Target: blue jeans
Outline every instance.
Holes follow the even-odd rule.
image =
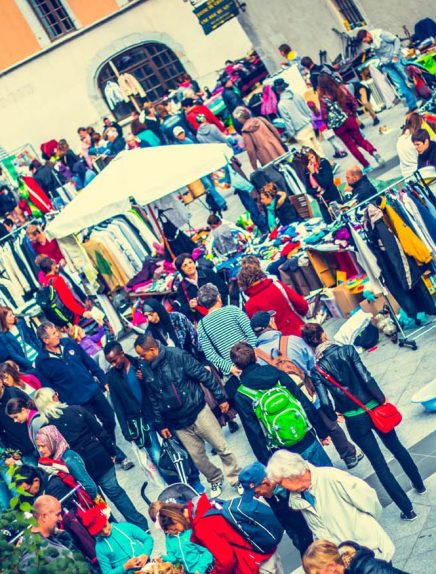
[[[320,467],[332,467],[333,465],[329,457],[323,447],[318,440],[315,439],[313,443],[307,449],[300,453],[303,458],[315,466]]]
[[[382,66],[382,70],[386,73],[400,94],[406,101],[407,107],[411,110],[417,108],[417,100],[414,93],[408,86],[406,82],[407,78],[402,65],[400,62],[391,62]]]
[[[94,481],[89,475],[82,457],[78,453],[71,449],[67,449],[62,456],[62,462],[64,462],[68,468],[71,474],[77,481],[81,483],[84,488],[91,498],[95,499],[98,493],[98,488]]]
[[[123,516],[127,522],[134,524],[144,530],[148,530],[148,524],[146,518],[138,512],[125,491],[120,485],[117,480],[114,467],[113,467],[97,480],[103,491]]]

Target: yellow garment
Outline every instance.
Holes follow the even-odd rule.
[[[428,123],[425,120],[422,122],[421,129],[425,129],[428,133],[430,137],[432,140],[436,139],[436,134],[435,132]]]
[[[103,258],[107,265],[107,272],[103,269],[99,269],[99,271],[111,291],[124,286],[129,280],[129,278],[121,267],[105,244],[92,237],[82,245],[98,270],[98,265],[99,258]]]
[[[415,233],[402,219],[391,206],[387,205],[386,198],[383,198],[380,208],[385,211],[385,218],[386,222],[395,233],[405,253],[415,259],[418,264],[422,264],[430,262],[433,259],[430,251],[427,247]]]
[[[297,53],[295,50],[290,50],[292,51],[288,52],[287,56],[286,56],[289,61],[291,61],[295,60],[298,54]]]

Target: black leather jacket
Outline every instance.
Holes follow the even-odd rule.
[[[345,571],[350,574],[407,574],[407,573],[394,567],[389,563],[383,560],[376,559],[373,551],[365,547],[360,547],[357,551],[350,564]]]
[[[208,370],[190,354],[180,348],[169,348],[159,344],[160,350],[157,359],[150,364],[150,368],[142,365],[143,380],[148,392],[157,430],[168,428],[176,430],[184,428],[194,423],[198,415],[205,405],[205,397],[200,382],[210,390],[218,404],[227,401],[223,389]]]
[[[332,345],[326,348],[322,356],[316,363],[341,385],[365,404],[376,399],[381,405],[385,400],[385,396],[374,379],[361,360],[354,346],[350,345]],[[336,420],[335,411],[342,413],[360,408],[339,389],[324,378],[317,370],[313,369],[310,374],[322,406],[331,420]],[[334,407],[330,399],[330,394],[334,400]]]

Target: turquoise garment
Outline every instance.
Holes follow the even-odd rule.
[[[166,541],[167,555],[162,557],[163,561],[167,561],[174,564],[179,563],[183,565],[187,574],[194,574],[195,571],[201,574],[205,574],[213,563],[213,555],[204,547],[194,543],[190,540],[193,530],[189,529],[177,535],[166,535]]]
[[[153,540],[150,534],[137,526],[129,523],[121,523],[113,524],[111,535],[107,537],[98,536],[96,540],[96,554],[102,573],[103,574],[125,574],[126,571],[123,566],[129,559],[143,554],[150,555],[153,548]]]
[[[268,228],[270,232],[275,229],[277,225],[276,221],[275,208],[275,199],[271,204],[264,206],[266,211]]]

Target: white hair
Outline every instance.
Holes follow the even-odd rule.
[[[283,449],[275,452],[269,460],[266,471],[269,479],[279,483],[284,478],[294,479],[303,476],[308,468],[307,462],[298,454]]]
[[[59,401],[55,401],[54,398],[56,391],[49,387],[45,387],[36,391],[36,392],[33,398],[35,405],[40,414],[41,420],[44,424],[49,422],[49,418],[54,419],[60,418],[63,413],[63,411],[68,405]]]

